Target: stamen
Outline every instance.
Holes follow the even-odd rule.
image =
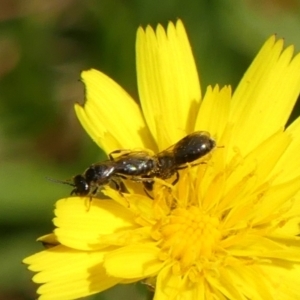
[[[192,206],[187,209],[180,208],[174,209],[168,217],[166,217],[166,222],[158,229],[161,233],[162,250],[164,253],[168,252],[170,258],[174,259],[180,263],[180,269],[184,269],[193,265],[199,260],[204,257],[206,259],[210,258],[214,251],[216,243],[220,240],[221,236],[219,229],[219,220],[215,217],[208,215],[199,208],[195,206]]]

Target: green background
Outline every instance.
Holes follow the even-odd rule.
[[[162,24],[181,18],[185,24],[196,59],[203,91],[208,84],[231,84],[234,88],[265,40],[274,33],[285,38],[286,44],[295,44],[296,51],[300,51],[300,9],[298,0],[261,0],[244,1],[228,0],[185,1],[173,0],[160,1],[114,0],[55,0],[51,1],[37,0],[0,0],[0,227],[0,300],[34,299],[37,286],[31,282],[32,275],[20,261],[25,257],[43,248],[35,238],[52,231],[53,206],[56,200],[69,195],[71,187],[50,182],[46,177],[65,180],[81,172],[92,163],[103,159],[103,154],[84,132],[75,116],[73,107],[75,102],[82,102],[84,97],[83,84],[79,82],[80,70],[96,68],[106,73],[126,89],[138,101],[135,68],[135,34],[138,26]],[[151,299],[145,288],[138,284],[117,288],[88,299],[118,299],[121,292],[122,299]],[[296,109],[293,116],[300,115]]]

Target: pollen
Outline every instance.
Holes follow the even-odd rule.
[[[162,247],[161,259],[168,257],[180,263],[181,270],[191,267],[201,260],[208,260],[214,253],[217,244],[221,237],[218,218],[211,216],[196,206],[192,206],[188,208],[177,208],[173,210],[169,216],[165,218],[164,223],[160,228]]]

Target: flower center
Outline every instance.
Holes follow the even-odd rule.
[[[202,258],[209,259],[214,252],[216,243],[220,240],[221,234],[218,228],[219,226],[219,222],[218,218],[209,215],[205,213],[199,208],[195,206],[192,206],[188,209],[178,208],[174,209],[168,217],[164,220],[164,224],[160,227],[161,239],[163,242],[161,247],[162,251],[162,258],[167,256],[180,262],[182,268],[190,267]]]

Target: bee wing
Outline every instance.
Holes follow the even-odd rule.
[[[123,149],[119,149],[114,151],[109,154],[109,157],[111,161],[118,161],[125,158],[136,157],[144,157],[153,155],[153,152],[149,150],[137,150]]]
[[[168,147],[167,149],[163,150],[158,153],[157,152],[157,157],[172,156],[174,155],[174,148],[175,148],[177,144],[178,143],[174,144],[173,145]]]

